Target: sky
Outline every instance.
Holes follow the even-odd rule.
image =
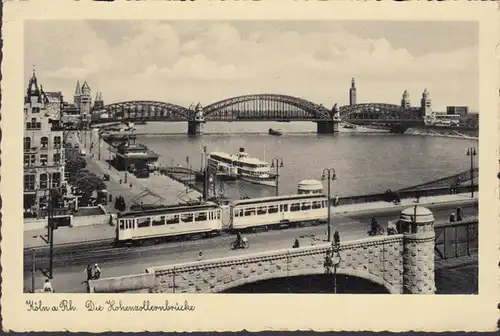
[[[478,110],[478,25],[472,22],[335,21],[88,21],[39,21],[25,23],[25,52],[24,67],[26,83],[34,67],[39,81],[46,91],[62,91],[67,101],[72,101],[77,80],[89,82],[94,99],[96,91],[101,91],[106,104],[115,102],[133,100],[156,100],[187,106],[199,102],[204,106],[223,99],[247,94],[270,93],[285,94],[303,98],[330,107],[337,103],[341,106],[349,104],[349,89],[352,77],[356,80],[358,103],[386,103],[399,104],[404,90],[408,90],[412,106],[419,106],[422,92],[426,89],[430,92],[434,111],[444,111],[447,105],[467,105],[473,112]]]

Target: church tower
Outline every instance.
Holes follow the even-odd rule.
[[[402,95],[401,106],[401,107],[406,108],[410,108],[411,106],[410,96],[406,89]]]
[[[425,124],[429,124],[433,123],[434,115],[432,111],[432,106],[431,102],[430,93],[425,89],[422,95],[421,104],[421,115],[424,119]]]
[[[356,104],[357,100],[357,95],[355,83],[355,79],[353,78],[352,77],[351,86],[351,87],[349,91],[349,103],[351,106]]]
[[[81,89],[80,84],[78,79],[76,86],[74,97],[74,103],[77,108],[80,108],[81,100]]]
[[[92,105],[91,90],[89,86],[86,81],[85,81],[81,88],[80,109],[80,114],[83,116],[90,116],[91,108]]]

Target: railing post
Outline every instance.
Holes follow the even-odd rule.
[[[454,227],[454,235],[455,251],[455,256],[457,259],[458,255],[458,237],[457,230],[458,226],[454,226],[453,229]]]
[[[470,223],[467,223],[466,226],[466,236],[467,244],[466,242],[467,246],[467,255],[470,256],[470,242],[469,227]]]
[[[447,243],[446,236],[446,227],[444,227],[443,230],[443,250],[444,258],[446,261],[447,257],[446,244]]]
[[[173,293],[175,293],[176,288],[175,277],[176,273],[175,272],[175,265],[173,268]]]

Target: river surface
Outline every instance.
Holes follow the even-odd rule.
[[[466,154],[467,146],[477,146],[477,140],[384,133],[361,133],[343,130],[337,135],[316,135],[316,124],[309,122],[275,123],[267,122],[249,122],[225,123],[209,122],[204,125],[204,135],[192,138],[187,138],[187,123],[150,123],[146,125],[136,125],[137,141],[147,146],[161,156],[158,163],[163,166],[180,165],[186,168],[188,156],[190,166],[194,169],[200,169],[203,147],[207,146],[207,152],[218,151],[236,154],[241,147],[253,157],[257,157],[270,163],[274,157],[282,157],[285,166],[279,170],[280,176],[279,193],[284,194],[296,193],[298,182],[307,179],[321,179],[323,168],[335,168],[337,179],[331,183],[331,195],[339,194],[339,197],[383,192],[389,189],[394,190],[452,175],[470,169],[470,161]],[[271,196],[275,194],[275,188],[255,185],[242,181],[224,182],[225,196],[234,199],[238,199],[244,196],[255,197]],[[279,129],[284,133],[281,137],[267,135],[268,128]],[[328,184],[324,181],[325,193]]]

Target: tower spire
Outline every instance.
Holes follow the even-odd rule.
[[[75,92],[75,96],[80,96],[81,94],[81,89],[80,84],[78,79],[77,82]]]

